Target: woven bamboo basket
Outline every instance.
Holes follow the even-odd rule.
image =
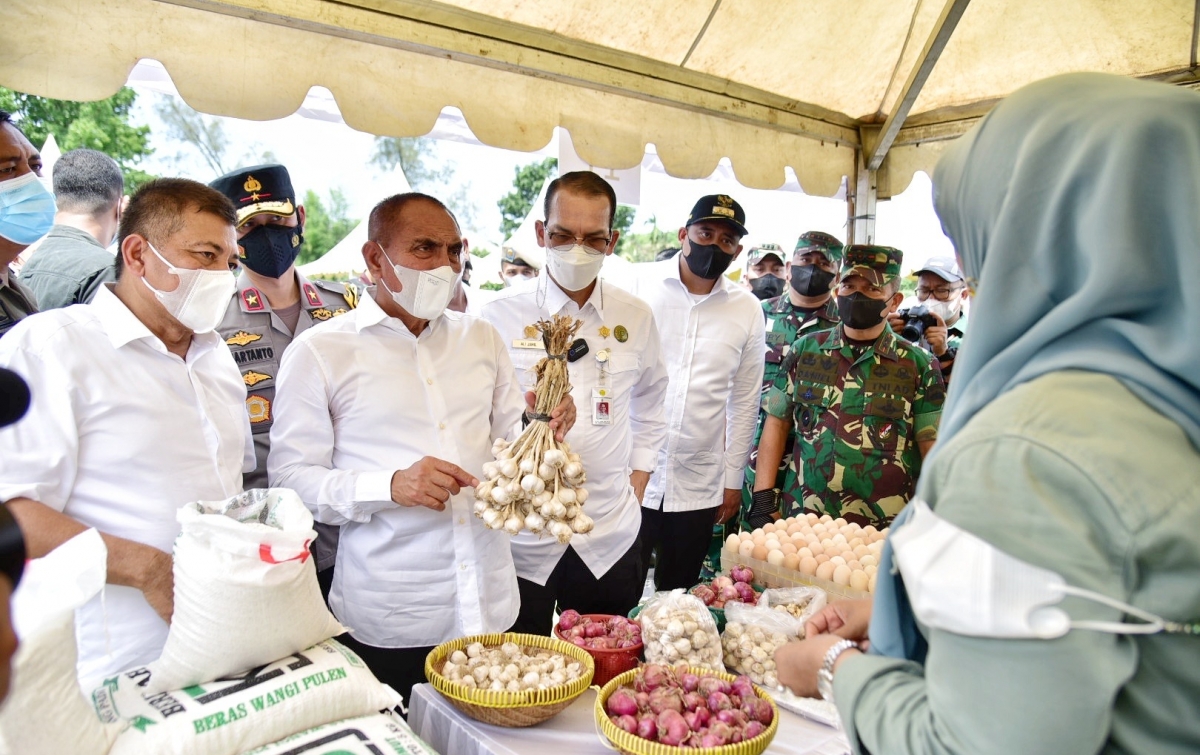
[[[605,707],[608,697],[618,688],[632,683],[639,671],[635,669],[619,675],[603,687],[597,695],[594,714],[598,729],[618,750],[626,755],[759,755],[767,749],[776,734],[779,723],[779,710],[770,696],[758,686],[753,685],[757,696],[768,701],[771,705],[773,714],[771,722],[763,733],[750,740],[714,748],[688,748],[666,745],[639,737],[623,730],[613,724],[606,712]],[[733,682],[735,675],[690,666],[690,672],[699,676],[714,676]]]
[[[425,674],[432,686],[464,714],[484,723],[511,728],[532,726],[552,718],[567,707],[591,685],[595,671],[594,660],[584,649],[555,638],[511,632],[464,637],[441,644],[432,650],[426,658]],[[515,692],[473,689],[449,680],[440,673],[450,654],[476,642],[490,648],[512,641],[526,649],[543,649],[552,651],[584,664],[584,674],[572,682],[547,689]]]

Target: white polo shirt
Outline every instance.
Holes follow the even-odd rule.
[[[760,391],[765,362],[765,325],[760,302],[749,291],[720,276],[709,295],[691,296],[680,277],[681,254],[670,259],[638,266],[638,274],[629,278],[629,290],[651,306],[659,331],[670,381],[666,399],[668,434],[642,505],[668,512],[692,511],[720,506],[724,489],[741,487],[758,416]]]
[[[268,468],[271,485],[295,489],[319,521],[342,526],[329,605],[358,641],[375,647],[400,648],[432,645],[463,635],[506,631],[516,619],[520,600],[507,533],[489,530],[473,514],[473,489],[464,487],[441,512],[423,507],[402,507],[391,500],[390,483],[393,473],[429,456],[451,462],[480,478],[494,437],[510,437],[518,430],[525,402],[504,344],[492,326],[480,318],[448,311],[415,337],[400,320],[387,315],[372,298],[372,288],[354,311],[301,333],[284,354],[276,389],[277,416],[272,429]]]
[[[255,466],[242,377],[224,341],[215,332],[194,336],[185,360],[175,355],[104,285],[89,304],[48,311],[25,319],[0,341],[0,364],[21,374],[29,383],[34,402],[25,418],[0,432],[0,501],[21,497],[36,500],[102,532],[152,546],[170,554],[179,531],[175,513],[182,505],[199,500],[221,500],[241,492],[242,474]],[[100,682],[101,678],[158,659],[169,629],[136,588],[108,585],[100,596],[85,605],[77,615],[80,678],[86,689]]]
[[[600,281],[581,309],[547,274],[509,288],[483,307],[482,315],[498,329],[526,390],[534,389],[535,379],[532,369],[546,354],[539,337],[529,338],[524,330],[535,323],[558,313],[580,319],[583,323],[576,337],[586,341],[589,353],[567,366],[578,417],[566,440],[573,452],[579,454],[586,471],[589,498],[583,509],[596,522],[593,531],[585,535],[573,535],[570,544],[595,576],[602,577],[635,542],[641,523],[640,508],[628,478],[632,470],[652,472],[667,432],[663,404],[668,380],[657,329],[648,305],[620,288]],[[552,537],[540,537],[524,531],[513,539],[512,547],[518,575],[543,586],[567,548]],[[609,424],[598,424],[593,412],[598,389],[611,391],[607,417]]]

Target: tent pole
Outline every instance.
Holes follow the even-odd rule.
[[[875,237],[876,206],[877,200],[877,171],[868,169],[865,162],[863,150],[856,150],[857,163],[853,194],[847,191],[848,221],[848,244],[873,244]]]

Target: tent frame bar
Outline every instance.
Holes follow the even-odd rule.
[[[880,131],[878,141],[873,145],[863,145],[868,150],[865,163],[868,170],[877,171],[881,166],[922,89],[967,7],[970,0],[947,0],[924,46],[916,64],[912,68],[901,92]]]
[[[165,3],[459,61],[653,102],[714,117],[855,148],[859,147],[857,121],[845,114],[638,55],[617,51],[531,27],[515,26],[484,15],[425,0],[289,0],[286,15],[274,12],[268,0],[155,0]]]

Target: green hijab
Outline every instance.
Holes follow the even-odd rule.
[[[971,310],[971,331],[957,357],[953,382],[939,428],[940,443],[953,436],[983,407],[1013,387],[1053,371],[1076,369],[1112,375],[1153,408],[1177,422],[1200,450],[1200,95],[1187,89],[1104,74],[1061,75],[1025,87],[1002,102],[973,130],[947,151],[934,171],[935,205],[945,229],[955,245],[965,274],[979,282]]]
[[[935,206],[967,277],[978,282],[971,308],[971,328],[958,354],[934,452],[995,398],[1023,383],[1054,371],[1074,369],[1112,375],[1153,408],[1178,423],[1200,450],[1200,95],[1186,89],[1103,74],[1060,75],[1025,87],[1001,102],[978,126],[946,151],[934,173]],[[893,574],[890,541],[882,553],[870,631],[873,653],[922,661],[926,651],[899,574]],[[893,532],[907,521],[907,509],[893,522]],[[920,481],[915,494],[925,498]]]

